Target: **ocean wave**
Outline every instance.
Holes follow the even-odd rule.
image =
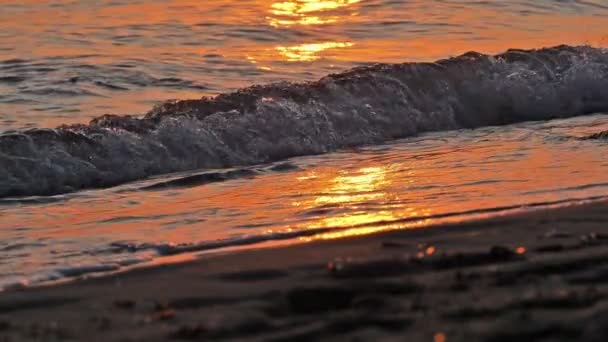
[[[36,129],[6,132],[0,135],[0,197],[58,194],[91,187],[106,187],[159,174],[206,168],[222,168],[271,162],[293,156],[323,153],[345,147],[378,143],[424,132],[507,124],[524,121],[570,117],[608,110],[608,50],[590,47],[560,46],[536,50],[512,50],[493,56],[472,52],[453,58],[429,63],[381,64],[358,68],[308,83],[281,83],[252,87],[211,98],[168,102],[158,106],[142,117],[106,115],[93,120],[87,125],[62,126],[55,129]]]

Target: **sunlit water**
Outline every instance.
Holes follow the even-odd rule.
[[[565,204],[608,196],[608,143],[576,138],[608,129],[608,116],[597,115],[564,120],[432,133],[387,144],[236,169],[193,172],[161,176],[108,189],[82,191],[53,197],[2,199],[0,203],[0,285],[48,280],[100,271],[112,271],[167,255],[237,246],[272,245],[363,234],[392,229],[413,229],[443,222],[492,215],[515,209]],[[8,1],[2,1],[0,9],[0,131],[85,122],[103,113],[140,114],[166,99],[198,98],[250,85],[282,80],[295,81],[313,80],[330,73],[374,62],[430,61],[474,50],[490,54],[512,48],[536,48],[559,44],[607,46],[608,8],[604,1],[506,1],[272,0],[206,1],[173,0],[61,1]],[[231,178],[235,179],[206,184],[179,180]]]
[[[104,190],[87,191],[51,198],[43,197],[17,202],[5,201],[1,208],[0,280],[10,283],[24,279],[47,279],[92,270],[113,270],[123,266],[151,260],[161,255],[270,241],[275,244],[366,234],[383,230],[416,228],[442,222],[491,215],[523,206],[564,204],[608,195],[608,144],[596,141],[582,141],[575,139],[608,127],[608,116],[598,115],[574,119],[435,133],[383,145],[317,156],[296,158],[278,164],[252,167],[257,172],[249,177],[208,184],[154,189],[149,186],[195,174],[191,173],[163,177]]]
[[[76,1],[2,0],[0,14],[0,129],[34,126],[52,127],[60,124],[86,122],[96,116],[108,113],[131,114],[144,113],[153,105],[168,99],[197,98],[255,84],[281,80],[299,81],[310,80],[357,65],[380,62],[431,61],[473,50],[486,53],[501,52],[509,48],[536,48],[561,44],[608,45],[608,4],[602,0],[571,1],[541,0],[502,1],[432,0],[212,0],[154,0]]]

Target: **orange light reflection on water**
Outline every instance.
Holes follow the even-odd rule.
[[[514,139],[495,141],[475,140],[458,140],[468,132],[460,132],[438,142],[434,139],[408,142],[406,149],[398,149],[366,155],[370,152],[336,154],[330,160],[313,158],[311,165],[306,157],[300,160],[302,169],[221,183],[159,191],[119,191],[112,189],[83,193],[70,200],[30,206],[0,208],[0,231],[4,236],[16,234],[27,241],[75,241],[87,243],[92,240],[104,245],[114,241],[132,241],[138,243],[186,243],[221,240],[241,236],[262,235],[266,232],[278,233],[308,231],[314,235],[297,240],[301,242],[352,237],[392,230],[421,229],[437,223],[456,222],[464,217],[447,217],[442,214],[521,204],[522,200],[530,203],[606,194],[604,187],[585,188],[580,185],[605,183],[605,173],[601,172],[601,155],[595,146],[591,149],[537,146],[527,129],[510,128],[516,131],[508,134]],[[269,240],[263,247],[283,245],[297,241],[293,240]],[[438,253],[437,246],[423,246],[420,250],[423,256]],[[40,253],[39,257],[32,256],[30,261],[44,263],[49,254]],[[575,189],[566,194],[561,191],[530,191],[556,188],[557,184],[563,189]],[[526,246],[520,246],[516,253],[526,253]],[[465,162],[466,166],[446,167]]]
[[[277,28],[298,25],[320,25],[334,23],[348,15],[334,12],[336,9],[345,8],[362,0],[291,0],[271,4],[269,12],[272,15],[267,18],[269,25]],[[320,53],[327,50],[334,49],[341,49],[351,47],[355,44],[348,41],[327,41],[323,42],[306,43],[288,46],[279,46],[275,48],[283,58],[290,62],[311,62],[320,59]],[[356,15],[353,11],[348,16]]]
[[[9,58],[92,55],[87,60],[100,63],[110,63],[121,57],[140,58],[150,56],[160,56],[177,51],[187,59],[218,52],[226,58],[246,60],[247,56],[278,62],[291,59],[275,47],[299,47],[316,44],[353,44],[336,47],[358,47],[345,50],[336,58],[343,61],[396,62],[411,60],[426,60],[458,54],[472,50],[489,53],[495,53],[511,48],[533,48],[561,44],[587,44],[607,46],[608,42],[607,17],[588,13],[573,14],[557,13],[549,14],[532,12],[523,17],[520,13],[479,6],[452,6],[448,3],[435,3],[429,6],[419,1],[404,3],[402,11],[394,11],[394,5],[384,12],[381,7],[359,12],[366,0],[253,0],[240,2],[225,0],[208,1],[182,0],[169,0],[165,2],[135,2],[112,6],[81,5],[67,12],[62,6],[73,2],[66,0],[55,1],[53,6],[33,5],[41,1],[27,0],[31,5],[25,10],[0,12],[0,27],[7,27],[20,34],[6,40],[16,51],[7,53]],[[258,40],[256,35],[249,36],[238,27],[255,27],[255,32],[271,35]],[[286,28],[290,30],[277,41],[272,32]],[[51,33],[51,37],[61,42],[40,41]],[[189,34],[176,30],[187,27]],[[314,38],[298,41],[298,36]],[[222,31],[217,31],[223,24],[228,27]],[[385,29],[373,28],[388,25]],[[173,22],[176,26],[165,26]],[[177,32],[163,32],[170,29]]]
[[[310,237],[301,237],[299,241],[310,242],[317,240],[329,240],[368,235],[387,231],[405,229],[412,229],[424,227],[431,225],[434,221],[431,219],[422,219],[402,224],[394,224],[384,225],[380,223],[376,225],[368,227],[359,227],[317,234]]]
[[[339,66],[346,68],[356,62],[401,62],[411,60],[431,60],[474,50],[489,53],[499,52],[511,47],[530,48],[561,44],[608,44],[608,17],[583,13],[579,15],[528,13],[524,26],[516,25],[524,20],[512,12],[463,6],[452,10],[438,8],[439,16],[432,16],[434,10],[428,6],[408,6],[408,11],[384,12],[380,9],[358,12],[365,0],[284,0],[218,1],[169,0],[165,2],[133,2],[127,5],[107,6],[100,10],[91,5],[79,6],[69,13],[60,6],[74,1],[58,0],[51,7],[29,0],[34,5],[22,12],[0,11],[0,26],[9,25],[19,34],[6,39],[15,50],[8,57],[34,59],[52,56],[68,56],[91,55],[81,58],[91,65],[117,63],[126,58],[136,60],[135,67],[160,55],[159,61],[196,66],[205,65],[208,69],[188,69],[188,77],[203,84],[213,83],[208,76],[222,74],[211,93],[262,82],[263,73],[238,74],[242,64],[255,64],[258,70],[275,72],[278,79],[309,76],[315,78],[327,72],[321,67],[331,50],[331,63],[345,62]],[[354,171],[331,171],[312,180],[300,177],[301,193],[314,190],[318,195],[294,203],[293,207],[274,211],[259,210],[257,223],[272,222],[274,218],[293,217],[301,210],[328,207],[332,212],[306,223],[291,224],[290,229],[345,227],[343,231],[322,235],[323,238],[351,236],[397,227],[389,222],[407,218],[412,226],[428,224],[426,217],[438,211],[457,211],[471,208],[453,201],[446,204],[427,202],[443,208],[426,209],[424,199],[410,198],[408,204],[401,203],[398,192],[385,190],[393,181],[386,167],[368,165]],[[78,236],[93,233],[81,229],[80,224],[101,233],[123,232],[125,236],[136,238],[140,235],[138,217],[145,218],[152,212],[162,212],[163,217],[156,219],[158,226],[195,226],[196,221],[184,222],[177,219],[197,206],[216,209],[231,205],[247,213],[264,206],[264,199],[278,193],[291,193],[293,189],[256,184],[243,187],[256,196],[243,196],[208,186],[198,190],[184,191],[179,201],[169,202],[165,197],[152,195],[133,199],[137,204],[105,203],[102,210],[85,202],[64,207],[50,205],[34,222],[27,222],[34,228],[59,227],[48,235]],[[79,108],[84,114],[91,108],[117,104],[122,112],[138,112],[148,110],[153,102],[165,98],[194,98],[209,94],[207,90],[179,89],[172,93],[163,88],[135,89],[134,91],[113,91],[106,96],[90,97]],[[505,179],[526,178],[526,174],[553,163],[555,156],[539,152],[532,159],[502,172]],[[405,187],[411,182],[434,181],[449,184],[458,183],[447,173],[435,167],[416,177],[395,181],[396,185]],[[225,221],[212,221],[217,230],[205,232],[205,239],[223,238],[227,227],[248,223],[238,216],[226,216]],[[548,168],[534,186],[548,189],[564,176]],[[186,241],[198,236],[196,229],[164,233],[166,240]],[[64,123],[70,118],[54,116],[37,124],[48,126]],[[199,213],[197,218],[215,220],[215,211],[209,209]],[[362,202],[383,202],[381,210],[368,210]],[[4,218],[4,224],[21,225],[27,218]],[[511,184],[509,189],[523,191],[531,186],[525,182]],[[48,31],[62,43],[56,44],[51,40],[41,42],[40,37],[49,37]],[[481,179],[495,177],[477,169],[474,173]],[[385,22],[392,25],[375,32],[370,31]],[[485,157],[480,153],[467,156],[467,160]],[[204,64],[207,55],[215,56],[212,63]],[[503,205],[486,201],[473,205]],[[435,6],[449,6],[447,2],[434,2]],[[491,22],[500,22],[506,25],[492,27]],[[104,213],[108,218],[117,217],[123,220],[104,220]],[[479,185],[479,192],[489,190]]]
[[[319,25],[333,23],[339,20],[340,16],[330,12],[362,1],[360,0],[288,0],[290,1],[277,2],[272,4],[269,11],[271,15],[267,19],[271,26],[276,27],[298,25]]]
[[[353,46],[353,43],[349,42],[326,42],[320,43],[305,44],[293,46],[289,46],[285,47],[281,46],[276,48],[282,56],[284,56],[287,61],[298,61],[305,62],[312,61],[316,60],[320,58],[319,53],[329,49],[344,48]]]
[[[319,234],[311,237],[305,237],[300,240],[307,241],[319,239],[331,239],[370,234],[381,231],[409,227],[423,226],[431,223],[425,217],[431,215],[431,209],[420,209],[403,205],[383,205],[384,210],[378,210],[374,208],[366,208],[366,203],[399,203],[399,198],[394,194],[390,194],[386,191],[392,184],[388,166],[377,167],[372,166],[361,168],[355,171],[342,171],[325,183],[326,188],[318,189],[318,195],[305,202],[293,202],[294,206],[301,210],[324,208],[337,212],[330,215],[323,215],[300,229],[343,228],[336,231]],[[394,222],[404,219],[414,219],[406,224]],[[302,177],[299,181],[308,181],[308,177]],[[399,180],[403,183],[408,183],[408,180]]]

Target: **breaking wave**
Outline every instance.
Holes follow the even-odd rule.
[[[328,76],[316,82],[298,84],[284,83],[252,87],[215,97],[164,103],[142,117],[106,115],[93,120],[87,125],[62,126],[55,129],[36,129],[4,132],[0,136],[0,197],[59,194],[85,188],[110,186],[159,174],[205,168],[220,168],[271,162],[293,156],[322,153],[350,146],[370,144],[411,136],[423,132],[508,124],[523,121],[570,117],[608,110],[608,50],[590,47],[559,46],[536,50],[513,50],[494,56],[471,52],[461,56],[432,63],[379,64]]]

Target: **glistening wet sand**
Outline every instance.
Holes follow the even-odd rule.
[[[209,256],[195,262],[142,269],[103,278],[79,281],[63,285],[10,291],[0,295],[0,337],[7,341],[39,340],[138,341],[189,340],[294,340],[331,339],[445,341],[504,341],[529,340],[600,341],[608,333],[605,322],[608,308],[608,235],[603,231],[608,220],[607,202],[603,202],[420,230],[402,231],[280,248],[257,250]]]

